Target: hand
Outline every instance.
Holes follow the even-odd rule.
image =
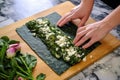
[[[78,19],[80,19],[81,20],[78,26],[79,28],[79,26],[83,26],[88,19],[92,9],[92,3],[91,5],[89,1],[87,2],[83,2],[85,3],[81,2],[81,4],[74,8],[72,11],[68,13],[59,20],[57,24],[58,26],[62,26],[66,23],[73,20]]]
[[[79,27],[77,31],[76,36],[73,42],[75,45],[75,46],[79,46],[85,42],[86,40],[90,39],[90,41],[81,47],[84,48],[88,48],[89,47],[94,43],[100,40],[105,37],[107,33],[115,27],[120,24],[120,14],[117,13],[120,13],[120,6],[118,6],[115,10],[102,20],[98,22],[96,22],[92,24],[87,25],[82,27]]]
[[[77,31],[76,36],[73,42],[75,45],[75,46],[79,46],[85,42],[86,40],[90,39],[90,41],[88,41],[88,43],[87,43],[81,47],[84,48],[88,48],[89,47],[94,43],[100,40],[105,37],[105,36],[111,29],[110,25],[106,22],[100,21],[98,22],[94,22],[96,23],[91,24],[81,27],[79,27]]]

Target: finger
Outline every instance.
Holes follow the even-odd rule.
[[[84,25],[83,27],[79,27],[77,30],[77,33],[82,31],[86,29],[86,27]]]
[[[57,23],[58,27],[59,25],[68,15],[69,14],[67,14],[61,18],[60,19]]]
[[[68,22],[72,20],[72,16],[70,15],[68,16],[62,20],[59,24],[59,26],[62,26]]]
[[[77,6],[73,8],[73,10],[75,9],[79,9],[77,8],[81,5],[77,5]]]
[[[77,26],[79,27],[84,26],[87,20],[87,17],[83,17],[81,20],[79,25]]]
[[[78,28],[78,29],[76,33],[76,36],[73,41],[73,44],[76,44],[80,38],[84,35],[85,35],[85,31],[86,27],[82,27]]]
[[[75,45],[76,46],[80,46],[81,45],[91,37],[86,35],[82,37]]]
[[[79,39],[79,42],[74,45],[79,46],[85,43],[85,41],[86,41],[91,38],[93,39],[92,36],[91,31],[86,29],[86,33],[85,36],[82,37],[80,41]]]
[[[73,41],[73,44],[76,44],[86,33],[85,29],[84,31],[82,31],[78,33],[77,34]]]
[[[70,12],[66,14],[57,22],[58,27],[59,26],[61,26],[61,23],[68,17],[73,13]],[[64,25],[64,24],[63,23],[63,25]]]
[[[96,42],[96,40],[95,42],[92,38],[89,42],[82,46],[82,48],[86,49],[87,48],[91,46],[92,44]]]

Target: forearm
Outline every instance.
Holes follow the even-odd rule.
[[[119,6],[114,10],[105,18],[102,20],[108,24],[108,28],[111,29],[115,27],[120,24],[120,6]],[[107,26],[106,25],[106,27],[107,27]]]
[[[81,4],[83,1],[83,3],[87,3],[92,4],[94,3],[94,0],[81,0]]]
[[[83,9],[86,9],[87,14],[89,14],[90,15],[94,4],[94,0],[81,0],[81,1],[80,5],[83,6]]]
[[[91,11],[94,3],[94,0],[81,0],[81,3],[79,4],[85,4],[87,6],[85,7],[91,8]]]

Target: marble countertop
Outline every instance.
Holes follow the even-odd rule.
[[[26,17],[30,16],[34,14],[42,11],[54,6],[58,4],[67,1],[65,0],[42,0],[44,1],[36,0],[0,0],[0,27],[3,27],[7,25],[15,22]],[[80,72],[76,75],[69,79],[70,80],[120,80],[120,47],[119,47],[113,51],[108,55],[96,62],[92,65]],[[93,18],[97,21],[101,20],[109,14],[113,9],[104,3],[100,0],[95,0],[94,6],[92,11],[91,16]],[[115,27],[110,33],[112,34],[119,39],[120,39],[120,26]],[[70,1],[74,4],[77,5],[82,1],[78,0],[68,0]],[[47,4],[49,5],[46,5]]]

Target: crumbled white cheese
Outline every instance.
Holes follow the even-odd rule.
[[[68,56],[71,56],[75,54],[76,52],[74,49],[74,47],[69,47],[71,48],[67,49],[66,50],[68,54]]]
[[[62,34],[60,33],[62,32],[58,31],[59,34]]]
[[[86,55],[85,54],[84,51],[81,55],[82,56]]]
[[[33,36],[37,35],[35,34],[37,33],[32,33]]]
[[[56,50],[57,52],[59,48],[56,48]]]
[[[69,35],[68,38],[71,38]]]
[[[57,38],[58,39],[60,39],[65,36],[58,35]]]
[[[56,45],[60,45],[58,46],[62,47],[66,45],[66,38],[67,37],[58,35],[57,38],[58,40],[54,42],[58,44]]]
[[[84,56],[83,61],[86,62],[86,57],[85,58]]]
[[[48,23],[47,19],[46,21],[43,21],[43,25],[44,24]]]
[[[45,21],[41,19],[36,20],[40,23],[38,24],[45,24],[49,21]]]
[[[44,24],[45,27],[47,27],[47,24]]]
[[[81,57],[80,54],[75,54],[75,56],[80,58]]]
[[[41,19],[37,19],[37,20],[39,23],[40,24],[44,21]]]
[[[46,33],[50,32],[50,28],[48,27],[41,27],[43,28],[39,28],[44,32]]]
[[[61,49],[63,53],[64,50],[65,49]]]
[[[67,55],[65,58],[66,61],[69,61],[70,59],[69,55],[68,57]]]

